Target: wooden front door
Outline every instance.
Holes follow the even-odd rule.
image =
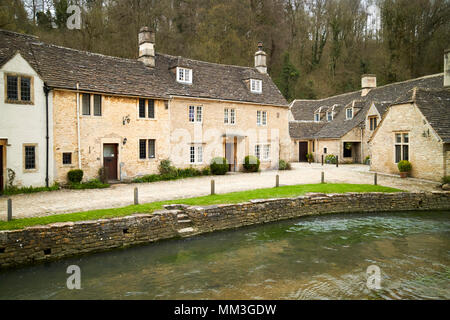
[[[0,192],[4,191],[3,190],[4,183],[3,170],[4,163],[3,162],[3,147],[4,146],[0,145]]]
[[[236,160],[237,150],[237,137],[234,137],[234,141],[232,142],[226,142],[225,147],[225,156],[229,165],[229,171],[236,171],[236,166],[237,158]]]
[[[104,144],[103,149],[103,164],[104,162],[105,173],[107,180],[118,180],[118,145],[116,144]]]
[[[299,161],[302,162],[307,162],[308,144],[308,142],[299,142]]]

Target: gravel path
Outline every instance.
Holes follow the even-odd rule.
[[[66,190],[9,196],[13,201],[13,217],[18,218],[50,215],[58,213],[67,213],[125,206],[133,203],[133,191],[136,185],[139,189],[139,199],[140,203],[200,196],[209,194],[211,177],[197,177],[179,180],[139,184],[117,184],[108,189],[78,190]],[[337,168],[333,165],[326,165],[322,167],[320,164],[294,163],[292,171],[267,171],[259,173],[235,173],[224,176],[215,176],[216,186],[216,193],[223,193],[270,187],[274,186],[276,173],[280,175],[280,185],[286,185],[320,183],[321,171],[325,172],[325,182],[354,183],[373,183],[373,174],[368,171],[369,167],[364,165],[341,165]],[[436,191],[439,184],[416,179],[401,179],[396,176],[378,175],[378,184],[410,191]],[[3,195],[0,199],[0,219],[6,219],[7,197]]]

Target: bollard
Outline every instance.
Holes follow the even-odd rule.
[[[7,202],[7,221],[11,221],[12,219],[12,199],[8,199]]]
[[[276,175],[276,187],[279,187],[279,175]]]
[[[138,195],[138,189],[136,186],[134,189],[134,204],[137,205],[139,204]]]
[[[211,195],[214,195],[215,193],[215,180],[212,179],[211,182]]]
[[[324,164],[324,156],[322,153],[321,161],[322,167]]]
[[[377,173],[375,173],[374,176],[374,185],[377,185]]]
[[[322,184],[325,183],[324,178],[324,173],[322,170],[321,175],[321,182]]]
[[[338,167],[338,165],[339,161],[338,156],[336,156],[336,167]]]

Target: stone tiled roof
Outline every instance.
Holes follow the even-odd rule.
[[[289,123],[289,131],[291,138],[312,139],[315,135],[325,124],[325,122],[300,121],[292,121],[290,122]]]
[[[373,102],[382,116],[385,113],[389,105],[391,104],[414,87],[427,88],[443,88],[443,73],[424,77],[378,87],[373,89],[365,96],[361,98],[361,91],[357,91],[349,93],[318,100],[295,100],[291,106],[291,111],[295,120],[313,120],[315,110],[322,106],[330,107],[336,104],[343,106],[338,108],[338,112],[334,117],[333,121],[325,123],[321,129],[314,134],[313,138],[322,139],[327,138],[336,139],[340,138],[355,127],[364,125],[365,116]],[[350,121],[346,119],[345,109],[353,105],[357,108],[353,117]],[[301,138],[299,133],[295,133],[294,129],[289,131],[296,138]]]
[[[406,93],[396,101],[393,105],[408,103],[415,103],[418,107],[429,123],[439,136],[445,143],[450,143],[450,88],[434,89],[414,88]]]
[[[80,90],[135,96],[167,98],[171,96],[180,96],[204,98],[287,106],[287,102],[273,82],[269,75],[259,73],[256,68],[226,65],[205,62],[157,53],[155,57],[155,68],[147,68],[140,60],[119,58],[51,45],[41,42],[38,38],[7,31],[0,30],[0,66],[10,59],[15,53],[19,52],[41,76],[48,86],[56,88],[75,89],[78,82]],[[191,85],[177,83],[174,69],[177,65],[193,69],[193,81]],[[262,79],[263,94],[251,93],[246,82],[250,78]]]

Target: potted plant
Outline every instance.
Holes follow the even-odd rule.
[[[403,160],[398,163],[398,168],[400,173],[400,177],[402,178],[406,178],[411,170],[412,168],[412,166],[410,162],[406,160]]]

